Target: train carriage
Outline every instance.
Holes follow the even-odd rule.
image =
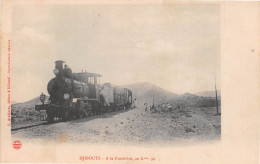
[[[112,86],[110,83],[106,83],[101,87],[102,93],[103,97],[104,95],[105,102],[105,106],[109,106],[114,109],[122,109],[129,108],[131,103],[132,103],[132,93],[129,89],[116,86]]]

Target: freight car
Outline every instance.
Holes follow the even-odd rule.
[[[84,117],[114,110],[126,109],[130,107],[132,102],[132,91],[126,88],[117,87],[113,87],[111,84],[107,83],[101,86],[100,83],[100,79],[101,75],[87,72],[73,73],[71,69],[66,65],[64,61],[59,60],[55,62],[55,68],[53,72],[55,74],[55,78],[51,79],[47,85],[47,89],[50,96],[48,103],[44,104],[46,96],[42,94],[40,98],[43,104],[35,106],[35,110],[45,112],[47,116],[46,120],[50,123],[56,120],[61,120],[65,121],[70,120],[74,118],[80,118]]]
[[[132,91],[126,88],[118,87],[113,87],[110,83],[106,83],[102,85],[101,89],[101,93],[102,97],[104,100],[104,107],[106,110],[107,111],[114,110],[118,110],[128,108],[131,106],[132,102]]]

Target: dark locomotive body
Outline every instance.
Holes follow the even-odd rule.
[[[132,102],[132,91],[128,89],[119,87],[113,87],[111,84],[107,83],[101,86],[99,82],[101,75],[93,73],[84,72],[76,73],[72,73],[72,70],[62,61],[56,61],[55,66],[54,73],[56,77],[50,80],[47,87],[48,92],[50,95],[49,99],[49,103],[35,106],[35,109],[39,111],[45,111],[47,117],[47,121],[51,123],[56,119],[66,121],[75,118],[81,118],[86,116],[93,115],[115,110],[126,109],[130,107]],[[44,95],[41,95],[40,100],[42,101]]]

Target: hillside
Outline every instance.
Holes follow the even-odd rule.
[[[41,104],[41,101],[39,100],[39,96],[23,103],[19,103],[13,104],[11,106],[11,113],[12,123],[11,121],[12,128],[14,127],[18,127],[24,125],[40,122],[39,112],[35,110],[35,105],[40,104]],[[49,96],[46,96],[45,104],[46,103],[48,102]]]
[[[194,94],[198,96],[209,97],[215,97],[215,91],[204,91],[202,92],[198,92]],[[217,92],[218,96],[219,98],[221,94],[221,93],[222,92],[218,90]]]
[[[183,106],[189,106],[206,107],[210,107],[215,106],[215,97],[213,96],[209,96],[211,92],[211,91],[200,92],[198,95],[196,94],[187,93],[178,95],[179,94],[172,93],[165,90],[157,86],[150,83],[135,83],[129,85],[121,86],[131,89],[133,92],[133,98],[137,98],[139,107],[140,106],[141,108],[145,102],[149,104],[147,105],[152,105],[153,99],[153,94],[154,96],[154,101],[155,105],[162,104],[163,102],[168,103],[175,104]],[[221,103],[220,100],[220,96],[219,99],[219,104]],[[199,96],[201,95],[206,95],[204,96]]]
[[[138,104],[141,105],[143,105],[145,102],[149,104],[152,104],[153,100],[153,94],[154,96],[154,103],[156,104],[161,103],[161,102],[169,97],[177,97],[178,95],[174,93],[169,92],[157,86],[150,83],[136,83],[132,84],[123,86],[122,87],[128,88],[133,91],[133,98],[138,100]]]
[[[215,97],[208,97],[198,96],[194,94],[186,93],[181,95],[180,95],[176,97],[171,97],[167,98],[166,102],[171,103],[169,104],[174,104],[183,106],[187,107],[191,106],[196,107],[215,107],[216,105]],[[220,96],[218,99],[219,107],[221,103],[221,101]]]

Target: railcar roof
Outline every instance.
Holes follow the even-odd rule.
[[[94,73],[86,72],[80,72],[76,74],[84,74],[88,76],[94,76],[101,77],[102,75]]]

